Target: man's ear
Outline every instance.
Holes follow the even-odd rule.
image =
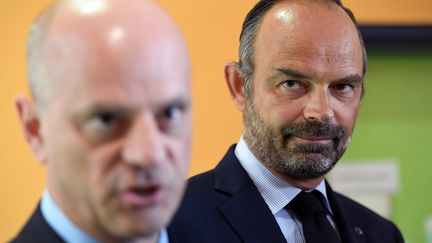
[[[18,95],[15,99],[15,107],[19,117],[19,121],[24,135],[25,140],[31,149],[38,162],[45,163],[46,161],[46,154],[44,149],[42,136],[41,131],[40,118],[37,112],[35,102],[29,99],[23,95]]]
[[[245,107],[245,96],[244,83],[244,79],[240,71],[239,67],[237,63],[233,61],[226,63],[225,68],[225,79],[229,89],[232,98],[238,110],[242,112],[244,111]]]

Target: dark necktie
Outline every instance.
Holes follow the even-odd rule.
[[[306,243],[339,243],[341,242],[335,230],[330,223],[327,218],[327,210],[323,206],[318,197],[316,197],[320,195],[313,195],[320,192],[316,191],[310,193],[301,191],[288,205],[300,219],[302,223],[303,228],[303,232],[305,239]]]

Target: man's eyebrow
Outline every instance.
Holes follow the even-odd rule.
[[[307,75],[302,73],[291,69],[285,68],[276,68],[276,69],[278,72],[296,79],[312,79]]]
[[[102,103],[98,103],[84,109],[77,109],[72,113],[73,117],[78,120],[81,121],[87,119],[95,114],[103,112],[104,113],[109,113],[118,115],[126,117],[133,113],[134,111],[123,106],[119,105],[106,104]]]
[[[117,104],[111,104],[97,103],[89,108],[87,111],[90,112],[99,112],[99,111],[115,113],[120,113],[124,114],[133,112],[133,110],[125,106],[124,106]]]
[[[158,105],[157,104],[157,109],[163,109],[167,107],[175,105],[175,106],[179,106],[185,109],[189,109],[191,106],[191,98],[187,96],[177,96],[179,97],[172,98],[162,102]]]
[[[332,82],[338,83],[342,83],[355,85],[363,83],[363,77],[357,74],[352,74],[340,79],[338,79]]]
[[[312,78],[305,74],[295,70],[284,68],[276,68],[276,69],[278,72],[296,79],[306,79],[311,80]],[[363,77],[357,74],[352,74],[350,75],[349,75],[340,79],[339,79],[332,81],[338,83],[357,84],[361,84],[363,81]]]

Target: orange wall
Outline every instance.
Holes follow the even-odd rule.
[[[396,24],[432,24],[432,0],[415,0],[409,1],[381,0],[342,0],[344,4],[352,9],[361,23],[378,23],[387,24],[391,23]]]
[[[212,168],[218,161],[230,144],[237,141],[241,133],[241,116],[234,108],[225,85],[223,74],[224,62],[237,58],[238,37],[243,19],[247,11],[256,2],[252,0],[224,0],[212,1],[184,0],[180,1],[160,0],[159,2],[165,6],[178,22],[184,33],[189,45],[193,66],[194,130],[194,142],[190,175]],[[27,30],[32,20],[42,8],[48,4],[50,0],[0,0],[0,108],[2,115],[0,126],[0,147],[2,151],[0,155],[0,242],[6,241],[18,230],[32,211],[38,201],[44,187],[44,169],[34,161],[22,138],[13,106],[13,99],[16,93],[26,90],[25,51],[25,42]],[[399,1],[347,0],[346,5],[352,8],[362,22],[388,22],[407,23],[416,22],[432,24],[432,0]]]

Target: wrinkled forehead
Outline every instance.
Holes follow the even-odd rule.
[[[355,25],[346,13],[340,7],[335,4],[325,3],[321,1],[281,1],[271,8],[264,18],[261,28],[261,35],[265,37],[275,38],[279,36],[282,38],[287,39],[301,43],[307,40],[312,40],[316,37],[320,37],[321,41],[327,40],[335,42],[338,41],[351,41],[360,43]]]
[[[269,11],[264,18],[257,37],[256,46],[256,58],[263,60],[270,58],[277,58],[282,60],[295,57],[302,61],[313,65],[312,61],[325,62],[332,66],[345,65],[349,63],[361,69],[362,65],[362,50],[360,40],[355,26],[350,18],[340,7],[335,4],[326,4],[321,2],[307,1],[281,1],[274,6]]]

